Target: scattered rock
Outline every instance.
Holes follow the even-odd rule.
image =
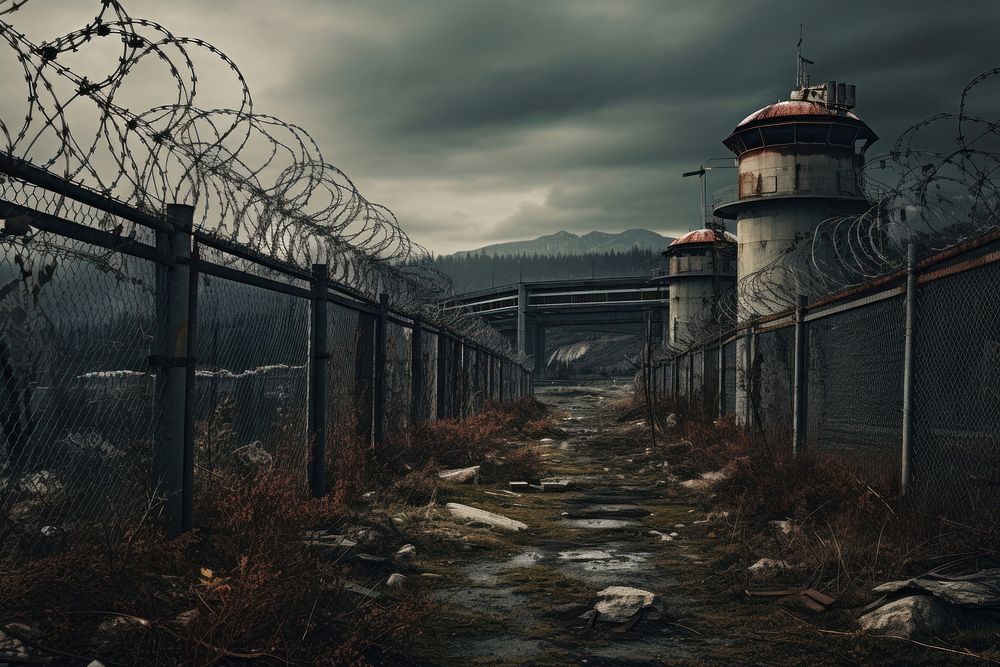
[[[602,599],[594,606],[594,610],[598,615],[598,620],[616,623],[622,623],[628,620],[640,610],[653,604],[656,599],[656,594],[648,591],[636,588],[623,586],[611,586],[598,592],[597,596]]]
[[[100,662],[100,661],[95,659],[88,664],[87,667],[105,667],[104,663]]]
[[[937,636],[945,633],[954,627],[954,619],[949,606],[934,597],[925,595],[918,595],[899,599],[884,605],[860,617],[858,622],[861,629],[872,632],[898,636],[910,639],[923,635]]]
[[[504,530],[515,532],[529,528],[525,523],[508,518],[501,515],[458,503],[448,503],[446,507],[452,515],[457,518],[472,522],[479,523]]]
[[[458,469],[445,470],[438,473],[439,478],[443,480],[455,483],[465,483],[478,480],[480,469],[480,465]]]
[[[646,534],[653,537],[659,537],[660,541],[666,541],[668,542],[673,540],[674,538],[667,534],[655,530],[651,530]]]
[[[435,573],[421,573],[420,576],[425,578],[432,579],[443,579],[444,575],[439,574]]]
[[[386,583],[388,587],[393,588],[397,588],[405,586],[409,582],[408,578],[404,575],[399,573],[394,573],[390,575]]]
[[[564,560],[577,561],[591,561],[606,560],[612,558],[611,554],[605,551],[599,550],[580,550],[576,551],[567,551],[559,553],[559,558]]]
[[[697,478],[681,482],[681,486],[690,490],[701,491],[711,488],[714,484],[727,478],[728,474],[721,470],[703,473]]]
[[[65,488],[64,484],[53,471],[45,470],[41,470],[30,474],[24,477],[20,483],[20,490],[51,502],[53,502],[61,498]]]
[[[407,560],[413,558],[416,554],[416,547],[411,544],[405,544],[397,550],[396,554],[396,558],[402,560]]]
[[[679,537],[679,533],[675,532],[671,532],[668,536],[671,538],[674,538]]]
[[[179,626],[186,627],[199,616],[199,612],[197,608],[192,608],[192,609],[179,613],[174,617],[173,622]]]
[[[26,661],[29,657],[26,649],[22,642],[17,638],[0,630],[0,660],[10,660],[20,662]]]
[[[666,417],[664,424],[666,428],[671,429],[678,427],[678,421],[676,416],[673,412]]]
[[[906,580],[884,583],[872,591],[879,594],[929,594],[954,605],[984,609],[1000,609],[1000,568],[983,570],[973,574],[954,578],[932,577],[920,577]]]
[[[758,582],[769,581],[790,574],[797,574],[803,569],[801,565],[791,565],[785,561],[768,558],[762,558],[747,568],[748,575],[752,581]]]
[[[234,453],[238,464],[247,467],[265,468],[273,464],[273,455],[264,448],[263,444],[259,441],[254,441],[238,449]]]
[[[342,535],[332,534],[322,531],[308,531],[302,543],[308,546],[324,549],[339,550],[348,550],[357,546],[357,542],[353,541]]]

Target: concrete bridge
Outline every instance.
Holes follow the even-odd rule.
[[[648,313],[652,320],[654,341],[661,340],[667,319],[668,291],[667,285],[655,283],[649,276],[636,277],[568,280],[516,283],[458,295],[447,303],[449,308],[464,308],[482,317],[515,342],[517,351],[545,361],[545,329],[556,327],[602,327],[641,331]]]

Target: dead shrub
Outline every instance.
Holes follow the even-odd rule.
[[[336,584],[346,576],[344,567],[303,545],[305,530],[334,528],[342,513],[333,499],[307,499],[302,493],[297,474],[267,468],[252,475],[216,474],[200,480],[196,498],[199,529],[169,542],[153,520],[117,534],[82,533],[61,552],[3,575],[0,617],[19,620],[39,630],[49,647],[67,653],[122,664],[211,664],[255,659],[300,664],[328,660],[349,647],[367,663],[377,664],[388,649],[384,643],[404,648],[415,634],[415,619],[430,612],[430,604],[418,596],[392,605],[409,611],[399,616],[379,606],[356,611],[358,602]]]

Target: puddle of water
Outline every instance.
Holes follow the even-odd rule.
[[[649,569],[643,567],[647,562],[650,554],[646,553],[625,553],[621,554],[617,554],[612,558],[608,560],[586,562],[582,566],[584,570],[591,572],[628,572],[637,571],[641,569]]]
[[[498,575],[504,571],[521,567],[529,567],[545,557],[543,552],[528,550],[515,555],[504,561],[487,561],[467,564],[461,567],[462,574],[473,583],[490,586],[498,584]]]
[[[624,528],[632,526],[638,526],[639,522],[627,519],[567,519],[566,522],[570,525],[574,527],[592,529],[611,529]]]

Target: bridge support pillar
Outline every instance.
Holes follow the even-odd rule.
[[[545,326],[542,322],[532,321],[529,320],[527,326],[527,345],[526,354],[535,358],[535,368],[541,370],[544,366],[546,361],[545,336]]]

